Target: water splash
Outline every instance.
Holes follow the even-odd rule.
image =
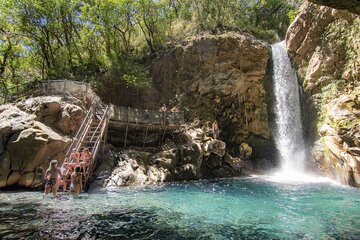
[[[299,96],[299,90],[297,77],[295,72],[291,65],[285,46],[284,41],[271,46],[273,62],[273,78],[274,84],[275,106],[274,111],[276,115],[275,143],[280,155],[281,168],[283,175],[291,173],[297,178],[305,172],[305,153],[304,142],[302,134],[301,112]]]
[[[337,181],[334,180],[324,176],[315,175],[315,174],[301,172],[295,171],[289,171],[281,170],[271,173],[270,173],[263,175],[252,175],[252,177],[258,178],[270,182],[278,183],[293,184],[297,185],[302,184],[324,183],[326,183],[330,184],[334,186],[343,187],[348,187],[344,185],[343,185]]]

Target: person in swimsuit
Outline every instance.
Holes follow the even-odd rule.
[[[75,171],[76,166],[80,166],[80,153],[76,150],[78,149],[74,148],[71,153],[68,159],[67,156],[64,161],[64,166],[67,171],[65,172],[70,173],[71,173]]]
[[[45,191],[44,193],[45,195],[51,192],[52,192],[54,196],[56,196],[58,188],[59,188],[60,181],[62,177],[62,174],[60,169],[57,164],[58,164],[57,160],[51,160],[49,167],[46,172],[44,178],[46,182],[45,185]]]
[[[80,157],[80,153],[78,152],[76,148],[73,148],[71,153],[69,157],[70,163],[74,164],[78,164],[79,162]]]
[[[83,187],[82,184],[82,175],[80,166],[77,166],[75,169],[75,173],[74,171],[71,175],[71,179],[70,192],[72,195],[77,195],[81,192]]]
[[[91,157],[92,153],[90,152],[88,148],[84,148],[81,154],[80,161],[80,165],[83,170],[84,174],[86,173],[86,168],[91,165]]]

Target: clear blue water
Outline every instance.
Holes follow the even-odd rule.
[[[246,178],[169,184],[139,188],[126,188],[111,192],[102,192],[85,194],[78,198],[63,195],[59,199],[45,198],[38,192],[0,192],[0,239],[37,239],[41,238],[64,239],[333,239],[360,239],[360,189],[333,185],[328,183],[310,184],[288,184],[268,182],[257,178]]]

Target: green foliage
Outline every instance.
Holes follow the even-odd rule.
[[[294,21],[298,13],[298,11],[296,10],[290,10],[287,15],[288,15],[289,21],[290,23]]]
[[[325,106],[332,100],[338,97],[341,93],[341,91],[346,83],[346,81],[342,79],[338,79],[340,80],[331,80],[330,84],[328,84],[321,88],[321,95],[319,92],[318,96],[318,100],[314,99],[315,105],[317,106],[318,110],[320,113],[317,125],[317,129],[320,129],[325,122],[326,110]]]
[[[31,79],[61,78],[80,79],[107,76],[137,87],[150,87],[147,67],[136,60],[148,53],[152,56],[166,45],[168,41],[178,41],[197,32],[227,27],[235,29],[245,28],[261,38],[275,40],[278,36],[283,36],[289,24],[289,16],[293,16],[298,6],[298,1],[294,0],[283,1],[278,0],[180,0],[54,0],[1,0],[0,5],[0,82],[4,87]]]

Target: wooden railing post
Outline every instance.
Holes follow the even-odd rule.
[[[130,120],[130,112],[131,110],[129,106],[128,108],[128,112],[127,121],[129,124]]]
[[[86,89],[85,93],[84,100],[86,100],[88,95],[88,90],[89,86],[88,85],[90,84],[86,83]]]
[[[63,95],[65,94],[66,89],[66,85],[67,79],[65,79],[64,82]]]

